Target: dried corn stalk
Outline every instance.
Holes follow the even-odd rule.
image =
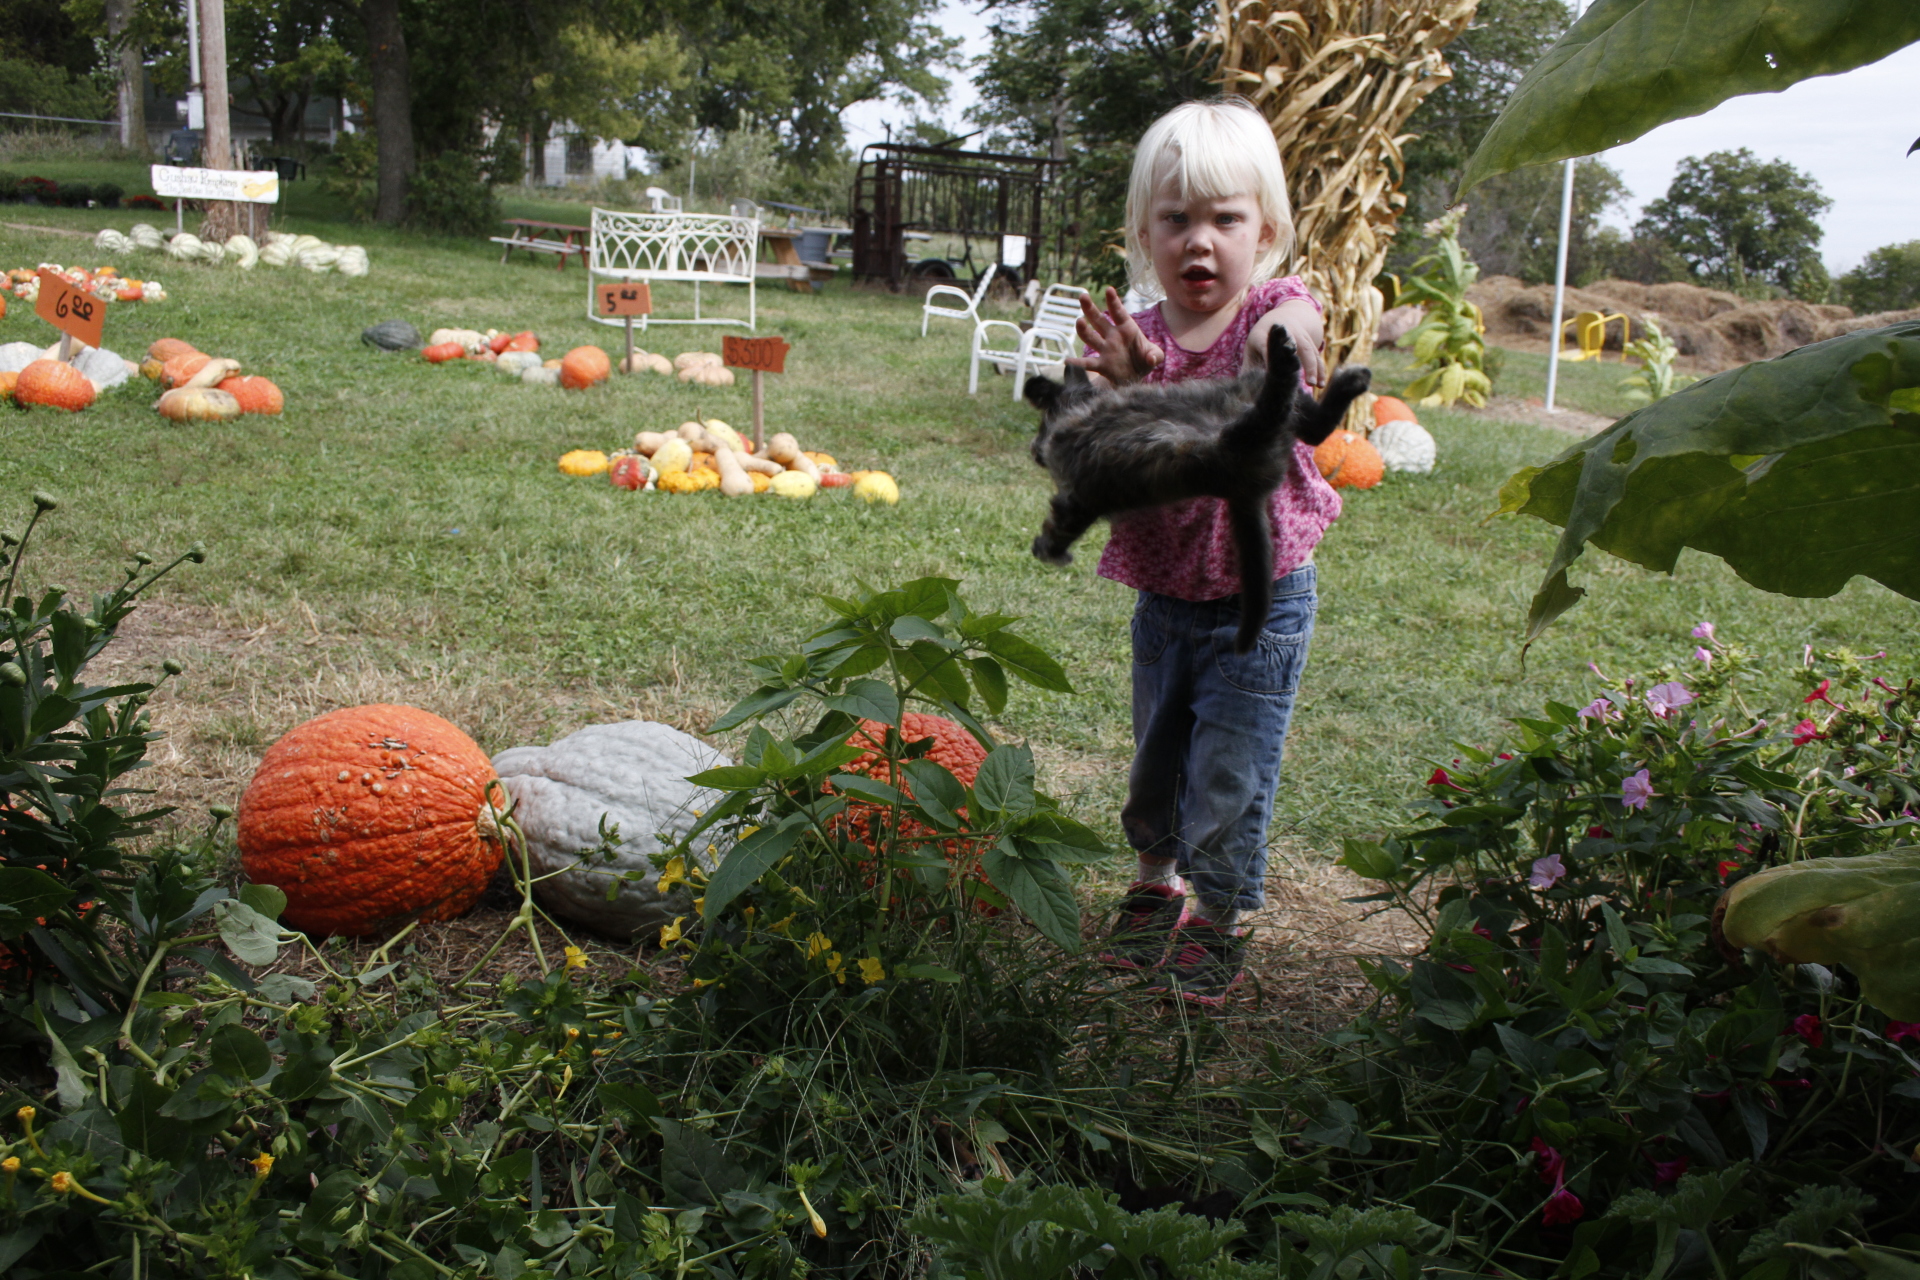
[[[1403,169],[1401,128],[1424,97],[1451,76],[1440,49],[1467,28],[1478,0],[1304,0],[1290,7],[1282,0],[1219,0],[1219,24],[1207,41],[1220,51],[1219,82],[1225,92],[1247,97],[1267,116],[1278,143],[1293,198],[1300,273],[1326,304],[1328,363],[1365,363],[1371,356],[1383,300],[1372,282],[1382,269],[1406,197],[1397,189]]]

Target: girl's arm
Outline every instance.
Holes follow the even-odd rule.
[[[1321,349],[1324,342],[1324,326],[1320,310],[1309,297],[1294,297],[1286,300],[1264,314],[1254,324],[1249,334],[1244,365],[1249,368],[1264,368],[1269,333],[1277,324],[1286,327],[1297,348],[1303,376],[1310,386],[1324,386],[1327,372]]]
[[[1119,292],[1109,286],[1106,290],[1106,312],[1102,312],[1087,294],[1081,297],[1082,315],[1077,327],[1079,336],[1095,354],[1090,357],[1069,357],[1067,363],[1082,367],[1098,386],[1120,386],[1137,381],[1162,363],[1165,357],[1161,348],[1146,337],[1133,317],[1125,311]]]

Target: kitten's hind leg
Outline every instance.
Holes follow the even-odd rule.
[[[1239,623],[1235,641],[1236,653],[1250,652],[1266,622],[1272,603],[1274,561],[1271,530],[1268,515],[1269,494],[1263,493],[1253,497],[1232,500],[1228,504],[1229,524],[1239,562],[1241,582]]]
[[[1063,566],[1071,563],[1072,557],[1069,548],[1091,525],[1098,517],[1098,513],[1078,503],[1069,495],[1063,492],[1055,495],[1051,501],[1049,513],[1032,545],[1032,552],[1036,558],[1046,563]]]
[[[1296,427],[1297,436],[1310,445],[1317,445],[1325,440],[1341,423],[1353,402],[1369,388],[1371,376],[1370,369],[1363,367],[1343,367],[1333,374],[1321,399],[1305,411]]]

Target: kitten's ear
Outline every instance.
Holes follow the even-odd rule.
[[[1052,410],[1065,388],[1046,377],[1036,375],[1028,377],[1023,387],[1023,397],[1044,415],[1048,414]],[[1069,366],[1068,380],[1071,381],[1072,367]]]
[[[1067,387],[1090,385],[1090,380],[1084,368],[1074,364],[1065,364],[1064,380]]]

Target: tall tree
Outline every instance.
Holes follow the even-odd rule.
[[[122,146],[139,154],[148,151],[144,110],[145,77],[142,51],[134,30],[135,0],[105,0],[105,23],[109,47],[113,54],[117,95],[117,115],[120,125],[120,141]]]
[[[209,168],[227,170],[234,168],[230,122],[225,11],[224,0],[197,0],[200,28],[200,78],[205,100],[201,164]],[[224,242],[238,231],[237,212],[232,201],[213,201],[208,204],[201,232],[202,237]]]
[[[310,102],[316,97],[342,96],[353,86],[354,60],[343,42],[344,14],[330,0],[227,0],[230,65],[236,70],[237,90],[268,123],[271,142],[278,152],[300,136]]]
[[[408,46],[402,20],[401,0],[362,0],[357,7],[366,42],[368,74],[371,90],[370,115],[377,146],[377,180],[374,216],[377,222],[394,225],[405,218],[408,189],[416,168],[411,75]]]
[[[1686,260],[1698,278],[1739,290],[1758,280],[1800,296],[1823,296],[1829,281],[1817,250],[1823,233],[1817,219],[1832,205],[1813,178],[1781,160],[1762,162],[1749,149],[1684,158],[1666,195],[1648,205],[1635,232],[1662,237]]]
[[[1864,314],[1920,307],[1920,239],[1888,245],[1871,251],[1859,265],[1839,278],[1837,283],[1841,299],[1857,312]]]

